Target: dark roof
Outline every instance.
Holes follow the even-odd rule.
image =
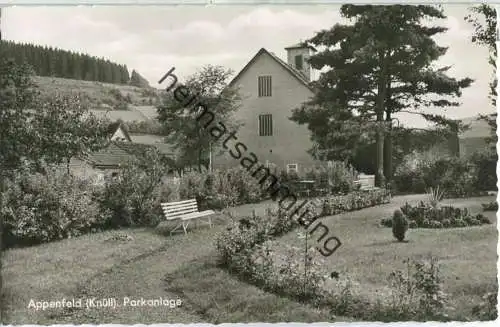
[[[97,168],[104,168],[113,169],[122,167],[126,165],[137,156],[139,156],[148,148],[156,148],[161,154],[174,161],[170,146],[166,145],[163,147],[161,146],[165,144],[151,145],[126,142],[110,142],[107,147],[91,154],[85,160]]]
[[[258,57],[264,54],[268,55],[272,58],[278,63],[300,82],[305,86],[312,91],[314,91],[310,84],[300,72],[289,65],[274,54],[268,51],[264,48],[261,48],[257,53],[243,68],[231,81],[228,85],[233,86],[235,82],[239,79],[242,74],[247,71],[252,64],[256,61]]]
[[[86,161],[90,162],[94,166],[100,168],[118,168],[126,164],[133,158],[131,154],[120,147],[116,143],[112,142],[105,148],[99,151],[93,153],[89,155]]]
[[[317,52],[316,48],[310,45],[305,44],[301,43],[296,43],[298,44],[295,44],[285,48],[285,50],[291,49],[308,48],[314,51],[315,52]]]
[[[168,157],[173,157],[173,153],[170,145],[164,143],[152,144],[144,144],[128,142],[118,142],[115,144],[123,150],[130,154],[135,154],[140,153],[148,148],[155,148],[162,154],[167,156]]]

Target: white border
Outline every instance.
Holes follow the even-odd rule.
[[[1,7],[32,5],[199,5],[203,6],[210,5],[259,5],[263,4],[272,5],[291,5],[340,4],[347,3],[370,4],[411,3],[418,4],[470,4],[470,5],[483,3],[496,4],[500,4],[500,0],[488,1],[453,0],[455,1],[436,0],[400,1],[374,0],[349,1],[329,0],[240,0],[235,1],[231,0],[137,0],[81,0],[77,1],[59,0],[0,0]],[[476,326],[487,327],[500,326],[500,317],[496,321],[484,322],[451,322],[447,323],[433,322],[420,323],[414,322],[403,322],[391,323],[369,322],[341,323],[343,322],[329,323],[282,323],[272,324],[268,323],[230,324],[221,324],[218,326],[230,326],[261,327],[270,325],[287,327],[312,326],[324,327],[329,326],[345,327],[362,326],[376,327],[377,326],[391,327],[396,326],[406,327],[415,326],[439,326],[446,325],[451,327],[460,326]],[[86,324],[78,326],[157,326],[216,326],[211,324],[199,324],[156,324],[146,325],[142,324],[126,325],[114,324],[94,325]],[[500,153],[500,132],[497,128],[497,153]],[[11,327],[19,326],[34,327],[40,325],[0,325],[1,326]],[[500,165],[497,161],[497,176],[500,176]],[[497,243],[497,254],[500,254],[500,243]],[[497,14],[500,19],[500,6],[497,6]],[[497,260],[497,275],[500,268],[500,262]],[[500,83],[498,83],[496,92],[500,94]],[[497,77],[500,81],[500,69],[497,69]],[[497,38],[497,48],[500,47],[500,38]],[[497,67],[500,67],[500,61],[497,57]],[[497,103],[497,113],[500,106],[500,100]],[[500,192],[497,195],[497,201],[500,201]],[[73,325],[51,325],[54,326],[75,326]],[[500,117],[497,117],[497,126],[500,122]],[[497,180],[497,188],[500,188],[500,184]],[[500,231],[498,222],[496,229]],[[500,309],[497,305],[498,311],[500,315]],[[497,211],[497,217],[500,216]]]

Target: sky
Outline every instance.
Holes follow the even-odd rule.
[[[262,46],[286,61],[285,47],[309,38],[322,29],[327,29],[339,22],[346,22],[340,17],[338,5],[284,6],[234,6],[142,6],[118,6],[28,7],[11,7],[3,9],[1,23],[2,37],[7,40],[45,45],[106,58],[120,64],[126,64],[130,71],[135,69],[148,80],[153,87],[161,87],[156,83],[171,67],[175,67],[177,76],[181,79],[188,76],[205,64],[221,65],[238,73]],[[475,80],[472,86],[463,91],[459,107],[446,109],[446,116],[457,119],[495,111],[488,98],[489,84],[494,72],[488,61],[488,49],[471,43],[472,27],[462,18],[468,14],[468,5],[443,5],[447,19],[435,22],[450,29],[445,33],[435,38],[439,45],[449,47],[448,53],[439,60],[438,65],[452,65],[448,75],[458,78],[470,77]],[[427,123],[417,115],[399,114],[401,124],[423,128]],[[441,109],[429,108],[428,113],[442,113]]]

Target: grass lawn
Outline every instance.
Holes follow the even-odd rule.
[[[165,245],[165,238],[146,229],[131,229],[126,232],[133,237],[134,241],[106,241],[113,235],[117,233],[113,231],[86,235],[77,238],[60,241],[27,248],[7,250],[3,255],[3,269],[2,273],[4,284],[3,295],[5,308],[2,316],[13,323],[23,324],[34,323],[43,323],[41,311],[36,312],[27,308],[30,300],[41,301],[55,300],[75,296],[74,291],[81,283],[118,264],[132,257],[151,252],[160,248]]]
[[[165,237],[147,229],[127,229],[120,232],[130,235],[134,239],[127,241],[113,241],[107,240],[118,232],[104,232],[28,248],[7,250],[4,257],[4,296],[7,306],[3,315],[5,322],[11,324],[45,324],[68,323],[77,324],[92,323],[96,324],[111,323],[171,323],[261,321],[329,321],[334,318],[326,310],[320,310],[264,292],[255,287],[237,279],[215,265],[215,252],[214,245],[215,236],[223,227],[224,217],[214,229],[200,227],[190,234]],[[113,297],[120,300],[124,297],[154,299],[158,297],[183,300],[182,306],[177,308],[151,307],[121,307],[114,309],[104,308],[87,310],[83,309],[51,309],[44,311],[35,311],[27,307],[30,300],[41,301],[94,297],[99,299]]]
[[[357,291],[363,297],[373,301],[386,291],[387,277],[392,270],[405,268],[403,260],[407,258],[416,259],[424,259],[430,255],[439,259],[445,292],[449,295],[449,301],[453,308],[448,314],[455,316],[469,315],[474,304],[478,304],[485,292],[497,290],[497,233],[495,212],[483,212],[494,224],[472,227],[445,229],[410,229],[407,235],[408,243],[399,243],[393,238],[391,228],[379,227],[378,224],[381,218],[389,217],[398,205],[402,205],[406,201],[415,204],[425,197],[412,195],[393,198],[392,203],[339,215],[327,217],[321,220],[330,229],[330,233],[338,237],[344,243],[331,257],[325,258],[324,269],[328,272],[336,271],[342,276],[348,276],[358,283]],[[444,200],[443,204],[469,208],[473,214],[483,211],[480,203],[493,201],[494,197]],[[299,246],[303,247],[303,242],[293,231],[279,239],[275,250],[279,252],[287,245]],[[317,231],[310,239],[310,244],[314,244],[321,234]]]
[[[206,257],[203,261],[190,262],[183,265],[175,273],[166,275],[166,288],[186,300],[186,308],[204,318],[205,322],[214,324],[223,323],[238,323],[261,322],[273,323],[286,322],[301,322],[354,321],[353,319],[336,317],[327,310],[319,309],[263,291],[256,287],[239,280],[228,272],[216,266],[216,257]]]
[[[7,250],[3,257],[3,294],[5,307],[2,313],[3,322],[8,324],[105,323],[187,323],[199,322],[218,323],[222,322],[335,321],[349,321],[349,317],[332,317],[329,312],[321,310],[267,293],[238,279],[216,266],[214,243],[216,235],[223,228],[226,218],[219,216],[219,223],[212,229],[200,227],[187,235],[164,236],[150,229],[126,229],[120,232],[132,236],[130,240],[109,240],[117,231],[98,233],[33,247]],[[378,227],[378,222],[407,200],[415,202],[423,196],[395,197],[390,204],[321,219],[344,244],[325,263],[325,270],[347,274],[359,282],[364,295],[372,297],[386,286],[386,277],[392,269],[402,268],[402,260],[407,257],[417,258],[432,254],[441,260],[445,288],[457,310],[468,312],[484,293],[495,288],[496,278],[496,255],[497,233],[495,225],[456,229],[424,230],[409,230],[409,243],[394,243],[390,228]],[[171,299],[182,299],[182,307],[172,308],[156,307],[81,309],[54,309],[36,311],[28,308],[29,300],[46,301],[76,298],[115,298],[120,302],[124,297],[153,299],[160,297]],[[481,209],[481,202],[489,202],[493,197],[478,199],[450,200],[453,205],[470,207],[473,212]],[[259,214],[274,203],[267,202],[230,209],[239,216],[250,214],[254,207]],[[277,243],[302,245],[293,231],[279,239]],[[496,223],[495,212],[486,212],[489,218]]]

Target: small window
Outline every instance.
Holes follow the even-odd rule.
[[[272,94],[272,87],[271,76],[259,76],[258,79],[258,96],[261,97],[270,97]]]
[[[303,56],[301,55],[296,55],[295,58],[295,68],[299,70],[302,70],[303,68]]]
[[[298,164],[287,164],[287,173],[292,173],[290,172],[298,173]]]
[[[262,114],[264,115],[259,115],[259,136],[271,136],[273,135],[273,131],[272,116],[271,114]]]

